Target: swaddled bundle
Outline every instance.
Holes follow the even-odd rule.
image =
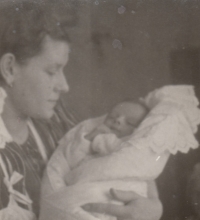
[[[49,162],[43,184],[41,214],[41,219],[67,219],[86,220],[115,219],[109,216],[98,215],[84,211],[81,206],[88,203],[101,202],[113,202],[109,196],[109,192],[110,188],[133,191],[144,197],[147,197],[147,188],[146,181],[155,179],[162,172],[170,153],[174,154],[178,151],[186,153],[192,148],[198,148],[198,143],[194,136],[200,121],[200,112],[198,108],[198,101],[194,94],[194,90],[192,86],[167,86],[154,91],[141,100],[144,106],[150,109],[149,112],[132,134],[119,140],[120,135],[116,132],[116,140],[112,135],[113,141],[108,141],[98,142],[95,146],[100,143],[100,147],[95,147],[95,149],[104,149],[103,152],[107,149],[109,144],[116,144],[116,150],[103,154],[91,151],[91,143],[85,138],[87,134],[92,132],[100,124],[104,123],[106,117],[84,121],[73,129],[61,140],[60,145]],[[109,137],[109,131],[106,135]]]

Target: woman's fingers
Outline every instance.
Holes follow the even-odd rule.
[[[131,191],[124,191],[112,189],[111,188],[110,193],[113,198],[113,200],[117,200],[121,202],[130,205],[119,205],[113,204],[95,203],[87,204],[81,207],[85,210],[90,212],[105,213],[109,215],[115,216],[119,218],[128,219],[132,214],[133,210],[128,210],[133,208],[133,206],[131,204],[133,201],[134,200],[138,198],[142,198],[139,195]]]
[[[140,196],[134,192],[130,191],[124,191],[112,189],[110,189],[110,193],[114,200],[117,200],[122,202],[125,203],[125,204],[130,202],[136,199],[141,198],[141,196]]]
[[[82,208],[86,211],[91,212],[95,212],[110,215],[114,216],[118,218],[121,218],[126,219],[130,218],[129,213],[130,213],[128,209],[130,207],[128,207],[121,205],[110,204],[98,203],[90,203],[92,204],[87,204],[82,206]]]
[[[126,205],[107,204],[103,203],[93,203],[82,206],[83,209],[89,212],[95,212],[114,216],[118,218],[118,219],[141,220],[157,220],[161,218],[162,212],[162,205],[158,198],[150,198],[152,199],[142,197],[137,195],[133,192],[126,192],[112,189],[111,192],[113,199],[126,203],[124,204]]]

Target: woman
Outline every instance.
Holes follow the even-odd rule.
[[[15,2],[11,1],[1,2],[0,17],[0,67],[1,83],[0,98],[1,128],[0,133],[1,137],[0,152],[0,219],[4,219],[29,220],[39,216],[39,205],[40,182],[43,170],[48,159],[56,146],[57,142],[66,131],[67,126],[63,124],[64,111],[59,109],[58,113],[51,124],[46,124],[42,120],[50,119],[54,114],[54,109],[61,94],[69,90],[67,82],[64,76],[63,70],[68,61],[69,55],[69,42],[66,28],[69,23],[68,14],[65,10],[65,2],[61,6],[56,0],[56,5],[48,1],[36,1],[19,1]],[[132,201],[132,193],[127,193],[116,191],[112,194],[115,199],[123,201],[126,205],[122,207],[114,206],[109,206],[102,204],[86,204],[85,209],[114,215],[123,219],[159,219],[162,210],[154,183],[149,183],[149,199],[144,200],[140,198],[136,201]],[[54,7],[58,5],[60,6],[57,11]]]

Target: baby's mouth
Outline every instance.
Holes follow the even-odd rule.
[[[114,134],[118,135],[120,132],[120,130],[119,129],[114,127],[110,127],[110,129]]]

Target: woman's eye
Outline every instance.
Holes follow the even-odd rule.
[[[106,119],[108,120],[107,121],[110,123],[111,123],[115,120],[114,119],[110,117]]]
[[[114,116],[113,115],[109,115],[108,118],[110,119],[114,119]]]

